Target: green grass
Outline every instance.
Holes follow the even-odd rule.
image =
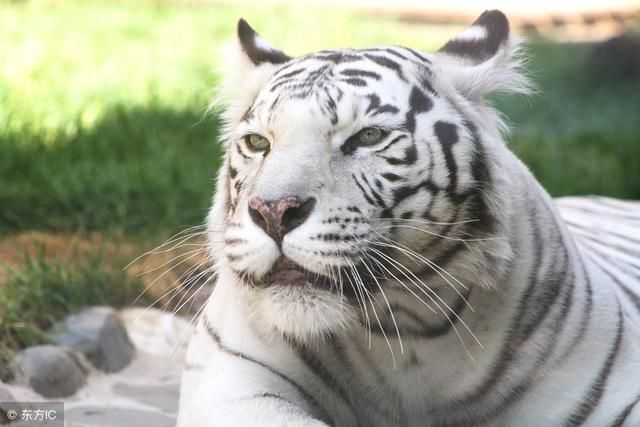
[[[112,259],[105,260],[104,254],[99,251],[88,256],[75,256],[72,263],[64,263],[46,258],[41,249],[35,257],[25,256],[25,263],[21,270],[10,270],[6,281],[0,285],[0,373],[0,379],[7,375],[3,367],[16,350],[32,345],[45,343],[49,341],[46,331],[57,320],[65,315],[88,305],[101,305],[107,303],[116,307],[129,305],[140,294],[142,286],[140,281],[129,278],[122,269],[111,267],[117,263]]]
[[[552,195],[597,194],[623,198],[640,199],[640,81],[625,80],[616,76],[616,63],[611,64],[611,69],[594,68],[589,59],[590,46],[574,44],[554,44],[542,41],[530,45],[531,62],[528,67],[530,75],[537,87],[538,93],[526,100],[518,97],[500,98],[496,105],[508,118],[513,129],[509,145],[533,171],[543,185]]]

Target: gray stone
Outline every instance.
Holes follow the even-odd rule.
[[[133,357],[135,350],[122,321],[115,310],[109,307],[98,306],[85,309],[76,314],[70,315],[62,322],[56,325],[53,330],[53,340],[58,344],[71,347],[83,353],[96,368],[105,372],[116,372],[127,366]]]
[[[13,409],[13,407],[9,408],[9,407],[3,404],[3,402],[14,402],[15,400],[12,394],[4,383],[0,382],[0,424],[8,424],[10,420],[8,419],[6,414],[9,409]]]
[[[65,424],[69,423],[74,424],[107,427],[111,426],[116,427],[120,427],[124,426],[131,427],[174,427],[176,424],[175,416],[171,416],[157,412],[123,408],[92,406],[94,407],[77,407],[65,411]]]
[[[11,374],[9,368],[3,362],[1,358],[0,360],[0,382],[4,381],[5,382],[10,382],[10,376]]]
[[[42,396],[52,398],[70,396],[86,383],[87,367],[82,355],[69,348],[50,345],[43,345],[28,348],[19,353],[12,362],[12,371],[15,383],[27,385]]]
[[[8,387],[8,386],[1,382],[0,383],[0,402],[10,402],[14,401],[14,400],[13,396]]]

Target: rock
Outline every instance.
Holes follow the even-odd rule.
[[[14,409],[12,405],[8,405],[4,402],[14,402],[15,400],[8,388],[4,383],[0,382],[0,424],[8,424],[10,420],[7,417],[7,413],[10,409]]]
[[[193,327],[190,321],[181,316],[173,315],[168,312],[154,308],[131,307],[121,310],[120,315],[135,346],[140,349],[140,354],[151,354],[163,357],[169,355],[175,360],[182,360],[188,346]]]
[[[72,349],[64,347],[49,345],[42,345],[27,348],[18,354],[12,362],[12,371],[15,383],[30,386],[34,391],[47,398],[64,397],[72,395],[88,381],[86,377],[88,370],[87,362],[82,360],[83,356]]]
[[[3,402],[10,402],[14,401],[13,395],[12,394],[9,389],[4,383],[0,382],[0,403]]]
[[[99,370],[110,373],[118,371],[127,366],[132,359],[135,351],[134,347],[120,318],[115,310],[109,307],[100,306],[87,308],[76,314],[68,316],[65,320],[54,327],[53,334],[53,339],[55,343],[73,348],[83,353],[92,364]]]
[[[3,362],[1,358],[0,361],[0,382],[5,381],[5,382],[9,382],[11,378],[10,379],[11,374],[9,369]]]

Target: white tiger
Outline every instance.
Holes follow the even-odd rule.
[[[483,98],[495,91],[526,91],[526,81],[519,72],[517,44],[509,34],[508,20],[500,11],[483,12],[470,28],[432,55],[397,46],[357,50],[326,50],[292,59],[263,40],[242,19],[238,26],[240,60],[233,76],[234,102],[228,107],[225,140],[226,154],[208,221],[209,249],[217,264],[217,284],[198,322],[188,352],[181,393],[179,426],[640,426],[640,209],[637,203],[584,197],[554,202],[501,140],[501,122]]]

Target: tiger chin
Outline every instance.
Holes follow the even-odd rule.
[[[508,19],[499,11],[485,11],[469,28],[432,54],[394,45],[363,49],[330,49],[292,58],[260,37],[243,19],[238,22],[235,51],[224,58],[229,69],[220,95],[226,104],[221,142],[226,150],[207,224],[208,250],[215,263],[216,285],[196,324],[184,366],[178,426],[568,426],[640,426],[640,288],[636,257],[640,232],[640,208],[637,203],[591,198],[552,199],[503,142],[505,126],[486,98],[494,92],[529,93],[518,40],[510,35]]]

